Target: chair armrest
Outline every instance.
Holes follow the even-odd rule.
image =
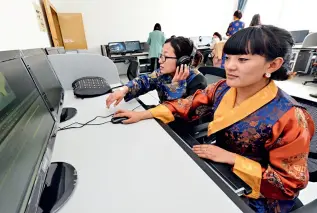
[[[193,133],[205,131],[209,130],[208,129],[208,127],[209,123],[204,123],[193,127],[192,130]]]
[[[315,200],[307,204],[302,207],[291,212],[292,213],[316,213],[317,205],[317,199],[315,199]]]

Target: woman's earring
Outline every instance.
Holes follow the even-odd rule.
[[[268,78],[272,77],[271,76],[271,73],[265,73],[265,77]]]

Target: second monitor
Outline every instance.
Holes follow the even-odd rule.
[[[110,42],[108,45],[110,53],[111,54],[120,54],[131,53],[135,53],[142,52],[142,50],[141,46],[140,41],[127,41],[123,42]]]
[[[23,60],[29,72],[33,79],[47,104],[55,119],[61,122],[69,119],[75,115],[77,111],[73,108],[62,108],[62,103],[64,95],[64,91],[59,80],[51,66],[48,60],[46,55],[42,49],[31,49],[29,50],[23,50],[22,52],[23,56]]]
[[[141,48],[140,41],[126,41],[125,44],[126,48],[126,52],[129,53],[136,53],[141,51]]]

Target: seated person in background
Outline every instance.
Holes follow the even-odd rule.
[[[314,133],[314,123],[310,115],[290,96],[276,86],[273,80],[287,80],[289,76],[289,67],[291,48],[294,43],[290,33],[282,29],[272,26],[263,25],[256,27],[249,27],[234,34],[225,44],[224,52],[227,56],[225,66],[227,79],[209,86],[204,90],[200,90],[190,97],[173,101],[168,101],[152,109],[141,112],[136,112],[120,110],[114,116],[126,116],[130,118],[124,123],[133,123],[144,119],[157,118],[166,123],[173,121],[178,116],[188,119],[196,119],[200,117],[203,109],[208,109],[213,115],[213,120],[208,127],[208,136],[215,134],[217,139],[216,145],[207,144],[194,146],[193,150],[199,157],[208,159],[221,163],[232,165],[234,173],[252,187],[252,193],[242,198],[255,212],[276,213],[287,213],[293,208],[295,198],[299,195],[300,190],[307,186],[309,178],[307,163],[310,141]]]
[[[216,32],[213,34],[213,36],[212,41],[210,45],[210,49],[213,50],[216,43],[220,42],[221,40],[222,42],[222,37],[220,33]]]
[[[190,64],[194,67],[198,67],[204,59],[203,54],[198,50],[197,50],[195,55],[193,59],[192,58],[192,63]]]
[[[214,67],[220,67],[224,68],[222,66],[223,52],[223,48],[225,44],[225,41],[221,41],[217,43],[216,43],[212,52],[213,64]]]
[[[244,29],[245,25],[245,23],[240,20],[242,17],[242,12],[238,10],[236,11],[235,12],[233,17],[234,19],[234,21],[230,23],[226,33],[226,35],[230,37],[231,36],[237,32],[242,29]]]
[[[159,62],[161,67],[150,74],[144,74],[130,81],[120,90],[115,91],[107,98],[106,102],[107,108],[114,102],[116,106],[123,98],[128,101],[153,90],[157,90],[161,102],[169,100],[174,100],[194,94],[197,90],[206,88],[207,84],[206,78],[196,69],[191,68],[186,65],[177,66],[177,60],[186,55],[189,59],[190,63],[195,56],[192,55],[194,46],[188,38],[181,37],[167,39],[163,47]]]
[[[205,50],[203,55],[204,61],[205,66],[208,59],[209,54],[211,53],[214,48],[215,44],[221,41],[222,39],[222,35],[221,37],[220,33],[216,32],[213,34],[212,41],[210,44],[210,50],[206,51]]]

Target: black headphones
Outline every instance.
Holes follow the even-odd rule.
[[[177,66],[186,65],[188,65],[189,66],[196,53],[196,50],[194,46],[192,41],[190,39],[190,45],[192,46],[193,50],[190,56],[183,56],[178,59],[176,63]]]

